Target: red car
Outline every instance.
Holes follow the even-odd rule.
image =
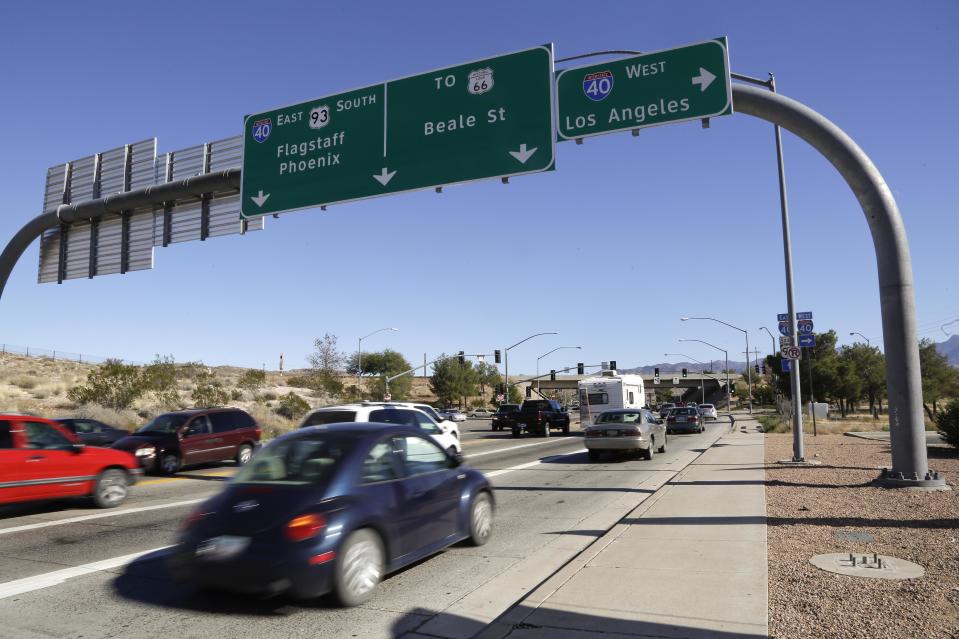
[[[98,507],[107,508],[118,506],[126,499],[129,487],[140,473],[139,465],[132,454],[116,450],[85,446],[61,425],[51,420],[29,416],[0,414],[0,504],[82,496],[89,496]]]

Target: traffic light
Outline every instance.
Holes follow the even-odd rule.
[[[550,380],[552,381],[556,381],[556,372],[555,370],[551,370],[550,373]]]
[[[584,363],[577,363],[577,374],[580,375],[584,375]]]
[[[683,368],[681,372],[683,378],[687,378],[688,374],[688,372],[687,368]]]
[[[658,367],[657,367],[655,368],[654,369],[654,376],[656,377],[660,377],[660,371]]]
[[[526,398],[531,398],[532,393],[532,389],[531,386],[527,386],[525,390],[525,394]]]
[[[498,350],[494,350],[494,361],[497,365],[501,363],[501,351],[497,349]]]
[[[617,363],[614,359],[609,362],[609,366],[610,370],[616,370],[617,368]]]
[[[463,351],[459,351],[458,356],[458,360],[460,365],[464,365],[465,363],[465,352]]]
[[[759,374],[760,372],[760,368],[759,364],[756,364],[754,367],[756,373]]]
[[[729,392],[731,395],[735,395],[736,394],[736,390],[735,385],[731,385],[729,388]]]
[[[766,366],[767,365],[763,364],[761,366],[761,372],[764,376],[766,373]]]

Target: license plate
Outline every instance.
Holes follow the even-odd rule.
[[[225,535],[205,540],[197,546],[195,553],[198,558],[213,560],[220,560],[229,558],[242,552],[250,544],[250,538],[244,537]]]
[[[524,429],[526,428],[526,424],[522,423],[518,423],[517,426],[520,429]]]
[[[621,431],[615,430],[606,430],[606,436],[612,437],[619,436],[620,432]]]
[[[687,418],[685,417],[677,417],[676,421],[680,423],[683,423],[687,421]]]

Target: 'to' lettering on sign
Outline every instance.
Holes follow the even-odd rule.
[[[558,132],[562,139],[575,139],[617,131],[635,129],[675,122],[731,114],[733,110],[726,37],[686,46],[603,63],[562,70],[557,73],[557,93],[559,108]]]
[[[552,102],[553,47],[547,45],[382,83],[248,116],[245,121],[241,195],[242,216],[250,217],[480,179],[518,175],[553,168],[555,132]]]

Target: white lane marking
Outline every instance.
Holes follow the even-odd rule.
[[[61,584],[71,578],[108,570],[123,566],[145,555],[167,549],[172,546],[161,547],[104,560],[24,578],[0,584],[0,600],[33,591],[42,589]]]
[[[467,455],[467,459],[471,459],[477,457],[515,450],[533,446],[536,446],[551,443],[558,443],[561,441],[566,441],[566,437],[562,440],[546,440],[504,448]]]
[[[144,512],[155,510],[189,505],[205,501],[208,497],[193,499],[169,503],[146,506],[79,516],[57,520],[30,524],[0,529],[0,535],[31,530],[53,526],[68,524],[104,518]]]
[[[587,449],[583,448],[565,454],[546,457],[542,459],[504,469],[492,471],[484,474],[488,478],[497,476],[511,472],[536,466],[560,458],[586,452]]]

